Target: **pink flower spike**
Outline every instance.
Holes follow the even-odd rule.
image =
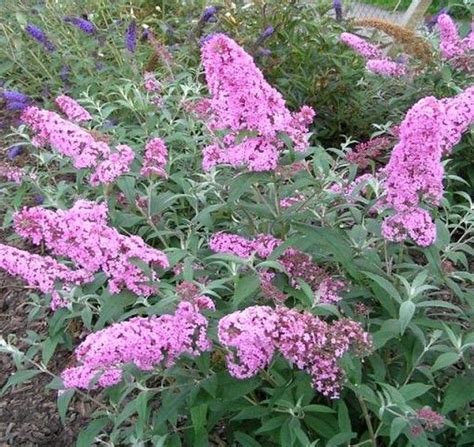
[[[86,110],[75,100],[66,95],[61,95],[54,100],[62,112],[66,115],[68,119],[75,122],[88,121],[92,119],[92,117],[87,110]]]
[[[367,60],[374,59],[383,59],[383,54],[377,47],[356,35],[351,33],[343,32],[340,36],[341,41],[352,49],[357,53]]]
[[[119,176],[128,172],[135,156],[133,149],[126,145],[119,145],[116,147],[117,152],[110,154],[108,158],[99,163],[90,178],[90,182],[91,186],[96,186],[100,184],[109,184],[116,180]]]
[[[211,350],[212,344],[207,335],[208,321],[200,312],[201,308],[209,309],[213,307],[212,301],[206,297],[197,297],[195,303],[184,301],[179,304],[174,314],[168,315],[145,317],[135,317],[127,321],[121,322],[99,331],[91,334],[76,348],[75,353],[79,366],[65,369],[61,376],[66,389],[75,387],[85,389],[93,387],[107,387],[120,383],[122,376],[122,367],[132,362],[139,370],[150,371],[161,364],[165,367],[170,367],[176,363],[179,357],[185,355],[197,358],[202,352]],[[97,384],[93,386],[93,378],[97,378]]]
[[[145,151],[143,166],[140,172],[142,176],[150,176],[155,175],[166,178],[167,175],[165,169],[168,154],[166,146],[164,142],[161,138],[153,138],[146,144]]]

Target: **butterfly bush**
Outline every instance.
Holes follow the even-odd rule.
[[[164,141],[160,138],[153,138],[146,144],[145,151],[143,166],[140,172],[143,176],[147,176],[156,175],[162,177],[166,177],[166,173],[165,168],[167,161],[167,154],[168,156],[167,148]]]
[[[72,122],[63,118],[55,112],[40,109],[36,107],[29,107],[23,111],[21,119],[37,133],[31,142],[37,147],[49,145],[55,150],[62,154],[72,158],[73,164],[77,169],[86,168],[95,168],[90,179],[90,184],[94,186],[111,183],[119,176],[129,171],[134,155],[133,149],[126,145],[118,145],[113,153],[108,143],[96,140],[91,133]],[[83,108],[79,104],[73,105],[74,100],[68,99],[59,96],[59,105],[66,113],[70,114],[76,119],[85,119],[89,112],[78,110]]]
[[[117,145],[116,151],[112,153],[104,160],[99,163],[96,167],[90,178],[90,183],[93,187],[102,184],[110,184],[121,175],[129,171],[135,155],[133,150],[127,145],[121,144],[123,145]]]
[[[390,147],[392,143],[392,139],[387,137],[377,137],[368,141],[357,144],[351,151],[347,153],[346,158],[350,163],[357,164],[359,168],[364,169],[369,165],[370,161],[380,156]]]
[[[214,134],[227,133],[222,139],[215,138],[215,142],[203,150],[203,169],[208,170],[219,164],[229,164],[233,167],[245,166],[252,171],[265,171],[275,169],[284,143],[279,137],[280,132],[287,134],[297,151],[304,151],[308,146],[308,126],[312,121],[315,113],[312,108],[305,106],[297,113],[290,113],[281,94],[267,83],[250,55],[245,52],[237,43],[223,34],[214,34],[203,44],[201,52],[208,88],[211,96],[207,103],[209,116],[207,125]]]
[[[385,238],[391,241],[399,242],[410,236],[418,245],[427,246],[433,243],[436,237],[436,228],[427,211],[421,207],[422,201],[432,205],[439,205],[443,194],[443,177],[444,171],[441,162],[442,155],[450,152],[453,146],[459,142],[462,135],[474,120],[474,87],[470,87],[456,97],[439,100],[433,97],[426,97],[417,102],[408,112],[400,127],[399,142],[394,148],[389,161],[384,170],[385,179],[384,186],[386,193],[382,203],[395,211],[395,215],[386,219],[382,226],[382,232]]]
[[[80,267],[91,273],[103,271],[109,279],[108,286],[111,293],[117,293],[126,288],[139,295],[148,296],[155,293],[155,289],[146,283],[150,281],[157,281],[156,275],[153,271],[150,278],[132,261],[137,260],[149,266],[157,265],[166,269],[169,265],[166,255],[162,252],[149,246],[138,236],[123,236],[115,229],[107,225],[107,205],[79,199],[70,210],[53,211],[38,207],[24,208],[14,215],[14,224],[16,232],[23,237],[29,239],[36,245],[43,243],[54,255],[67,257],[73,261]]]
[[[231,254],[246,259],[250,258],[252,254],[256,254],[262,258],[267,258],[282,241],[270,235],[261,234],[252,240],[233,234],[223,232],[219,232],[212,236],[209,242],[209,249],[217,253]]]
[[[69,121],[63,118],[55,112],[40,109],[36,107],[28,107],[23,113],[21,117],[22,121],[29,125],[36,134],[31,142],[37,147],[49,145],[58,152],[72,158],[74,167],[78,169],[96,166],[101,159],[108,157],[111,151],[110,147],[104,142],[98,141],[87,131],[76,124]]]
[[[375,74],[387,77],[393,77],[397,78],[405,76],[407,73],[407,69],[406,65],[386,59],[372,59],[367,61],[366,66],[367,70]]]
[[[249,378],[268,366],[277,352],[300,369],[306,370],[311,376],[313,385],[320,393],[331,398],[338,398],[344,376],[337,361],[352,348],[361,355],[368,353],[371,347],[371,340],[359,323],[346,319],[329,324],[309,313],[283,307],[272,308],[268,306],[253,306],[244,310],[235,312],[222,318],[218,325],[218,337],[221,344],[228,349],[226,360],[230,374],[239,379]]]
[[[464,56],[467,52],[474,49],[474,32],[472,31],[466,39],[461,39],[456,25],[455,23],[448,14],[441,14],[438,18],[437,22],[440,33],[440,47],[441,55],[444,59],[448,60]]]
[[[62,112],[66,115],[68,119],[75,122],[88,121],[92,119],[92,117],[87,110],[86,110],[76,101],[72,98],[66,95],[60,95],[54,100]]]
[[[76,270],[72,270],[51,257],[34,254],[27,251],[6,245],[0,243],[0,269],[4,270],[13,276],[19,277],[29,286],[42,292],[48,294],[52,294],[51,308],[54,310],[60,307],[64,307],[68,304],[59,294],[55,286],[58,282],[62,284],[62,290],[67,291],[74,285],[78,285],[92,281],[92,275],[87,271],[82,269]]]
[[[310,256],[294,248],[289,248],[278,258],[278,262],[282,265],[290,280],[290,284],[295,288],[299,288],[298,279],[304,280],[315,294],[315,298],[319,303],[326,304],[334,304],[342,299],[341,292],[347,287],[344,281],[332,278],[325,269],[315,264]]]
[[[340,40],[361,56],[366,60],[366,69],[372,73],[387,77],[401,77],[407,74],[407,68],[405,64],[394,61],[384,56],[382,51],[376,46],[359,37],[354,34],[345,32],[340,35]]]
[[[0,161],[0,178],[4,178],[11,182],[18,184],[21,184],[25,173],[22,169],[15,166],[10,165]]]
[[[79,366],[65,369],[61,375],[65,389],[76,387],[86,389],[99,386],[108,387],[119,383],[122,378],[122,367],[127,364],[133,364],[139,369],[145,371],[151,371],[160,365],[167,367],[174,365],[180,356],[184,355],[196,357],[202,353],[211,349],[212,345],[207,335],[208,325],[208,320],[201,312],[205,309],[214,310],[214,304],[211,299],[205,296],[198,296],[186,301],[180,301],[174,314],[148,317],[135,317],[127,321],[121,322],[89,335],[75,350],[75,356]]]

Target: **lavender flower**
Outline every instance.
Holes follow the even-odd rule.
[[[218,8],[215,6],[212,6],[205,8],[201,17],[200,20],[201,23],[206,23],[210,21],[215,20],[215,15],[218,11]]]
[[[20,92],[16,91],[9,91],[7,90],[3,92],[3,96],[6,101],[8,102],[12,102],[25,103],[29,102],[29,97],[26,95]]]
[[[130,53],[135,53],[137,41],[137,30],[136,23],[133,19],[127,28],[125,35],[125,45],[127,49]]]
[[[39,194],[36,194],[33,199],[35,204],[38,205],[42,205],[44,203],[45,197]]]
[[[42,44],[45,49],[50,52],[54,52],[56,48],[55,48],[54,44],[50,41],[44,32],[38,27],[32,24],[27,24],[26,28],[25,26],[25,31],[34,39],[41,44]]]
[[[22,110],[28,106],[31,102],[30,98],[26,95],[20,92],[16,91],[11,91],[7,90],[2,93],[3,97],[6,102],[6,106],[7,110],[16,110],[14,111]]]
[[[261,37],[262,39],[266,39],[270,37],[274,32],[275,31],[274,27],[270,26],[269,26],[262,32]]]
[[[9,160],[13,160],[17,157],[23,153],[23,147],[18,145],[13,145],[15,146],[11,146],[7,151],[7,157]]]
[[[86,34],[92,35],[96,33],[96,28],[94,24],[90,21],[86,19],[77,17],[64,17],[64,22],[69,23],[77,28]]]
[[[335,13],[336,17],[336,21],[340,22],[340,20],[341,22],[343,17],[342,12],[342,1],[340,0],[333,0],[333,6]]]

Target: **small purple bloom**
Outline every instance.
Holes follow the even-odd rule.
[[[134,53],[136,49],[137,37],[137,30],[136,23],[133,19],[127,28],[125,35],[125,45],[127,49],[130,53]]]
[[[33,199],[34,199],[34,203],[37,205],[41,205],[43,204],[45,199],[44,196],[40,195],[41,194],[36,194]]]
[[[23,153],[23,147],[19,145],[14,145],[7,150],[7,157],[9,160],[13,160],[17,157]]]
[[[54,52],[56,48],[55,47],[50,41],[44,32],[38,27],[32,24],[27,24],[26,28],[25,26],[25,31],[34,39],[38,42],[42,44],[45,49],[50,52]]]
[[[26,95],[17,91],[7,90],[3,92],[3,96],[4,98],[7,102],[11,102],[26,103],[30,101],[29,97]]]
[[[91,35],[95,34],[97,30],[96,29],[95,25],[90,21],[86,19],[77,17],[64,17],[64,21],[71,24],[85,33]]]
[[[150,31],[147,27],[147,29],[144,29],[140,38],[140,41],[143,42],[147,41],[150,33]]]
[[[262,32],[261,37],[261,39],[265,39],[269,38],[273,34],[275,30],[274,27],[270,26],[269,26]]]
[[[214,33],[210,33],[200,38],[200,45],[202,46],[210,41],[216,34]]]
[[[333,0],[333,6],[335,13],[336,17],[336,21],[340,22],[343,18],[342,5],[342,1],[340,0]]]
[[[206,8],[205,8],[202,15],[200,19],[200,21],[206,23],[212,20],[217,12],[218,12],[218,8],[215,6],[211,6]]]

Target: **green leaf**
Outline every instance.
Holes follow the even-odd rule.
[[[13,386],[21,384],[31,379],[42,372],[38,370],[21,370],[14,373],[8,378],[7,382],[1,390],[0,395],[4,394],[7,389]]]
[[[66,421],[66,416],[68,407],[71,400],[74,395],[75,391],[74,389],[70,389],[70,390],[63,391],[60,393],[58,393],[57,401],[58,413],[59,413],[62,424],[64,425]]]
[[[338,400],[338,421],[339,427],[341,432],[352,432],[352,427],[348,409],[344,401],[340,400],[339,402]]]
[[[390,296],[399,303],[402,303],[402,299],[398,291],[389,281],[384,278],[380,276],[370,272],[364,271],[363,274],[367,277],[371,279],[377,284]]]
[[[302,408],[306,412],[310,412],[329,413],[335,413],[335,409],[334,411],[332,408],[322,405],[312,404],[314,405],[308,405]]]
[[[134,204],[135,202],[135,193],[136,195],[135,186],[135,181],[134,177],[128,176],[122,176],[117,179],[116,183],[118,187],[125,195],[129,203]]]
[[[234,437],[236,441],[238,441],[242,447],[262,447],[262,445],[253,438],[246,434],[238,431],[234,433]]]
[[[474,387],[472,386],[473,378],[465,376],[459,376],[453,378],[445,390],[444,403],[441,411],[444,415],[450,412],[450,411],[462,408],[469,403],[474,400]]]
[[[459,360],[460,356],[460,354],[455,352],[448,352],[440,355],[436,360],[434,364],[431,369],[431,372],[437,371],[437,370],[445,368],[455,363]]]
[[[413,383],[402,386],[399,390],[403,397],[408,401],[412,400],[426,393],[433,386],[427,384],[419,383]]]
[[[80,432],[76,442],[76,447],[91,447],[94,443],[96,437],[109,422],[109,419],[106,417],[101,417],[90,422],[86,429],[85,429]]]
[[[406,419],[401,417],[398,417],[394,418],[391,424],[390,431],[390,445],[392,445],[398,438],[404,428],[408,426],[408,423]]]
[[[357,436],[357,433],[353,432],[345,432],[343,433],[339,433],[334,436],[327,442],[326,447],[335,447],[344,445],[345,447],[349,442],[350,440]]]
[[[403,335],[412,318],[414,314],[416,309],[416,305],[411,301],[404,301],[400,307],[399,314],[400,330],[400,334]]]
[[[197,447],[204,447],[208,445],[206,425],[207,420],[207,416],[208,404],[203,404],[196,406],[192,407],[190,411],[191,415],[191,419],[193,424],[194,434],[194,440],[193,445]]]
[[[42,355],[42,361],[46,367],[48,363],[55,351],[60,340],[60,336],[53,336],[55,337],[47,338],[43,344]]]
[[[241,303],[247,298],[253,294],[259,289],[260,283],[259,279],[256,274],[252,274],[238,278],[235,288],[234,295],[232,300],[234,309],[238,308]]]

